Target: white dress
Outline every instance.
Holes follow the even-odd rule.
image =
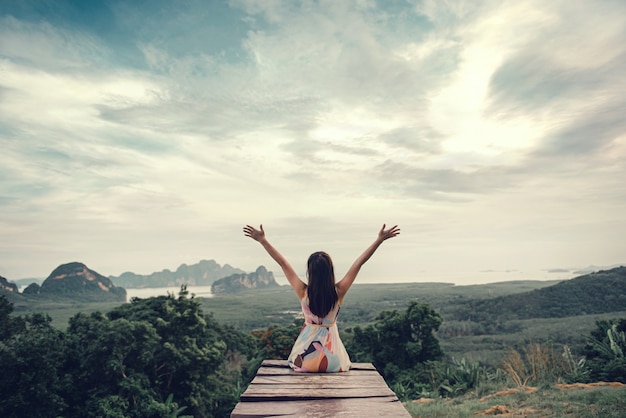
[[[298,337],[295,342],[288,360],[290,366],[297,372],[341,372],[349,370],[351,363],[347,352],[339,336],[336,320],[340,310],[340,306],[338,302],[323,319],[312,313],[308,305],[308,298],[306,294],[300,301],[305,320],[304,324]]]

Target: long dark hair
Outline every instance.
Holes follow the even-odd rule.
[[[309,308],[313,314],[319,317],[324,317],[328,314],[338,301],[338,297],[335,285],[335,280],[333,264],[330,257],[327,253],[319,251],[312,254],[309,258],[307,264],[307,272],[308,284],[307,288],[309,303]]]

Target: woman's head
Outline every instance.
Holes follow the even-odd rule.
[[[307,275],[308,283],[307,290],[309,298],[309,307],[312,313],[319,317],[323,317],[327,315],[336,303],[338,298],[335,286],[335,280],[333,264],[330,257],[327,253],[319,251],[312,254],[309,258],[307,264]]]
[[[311,254],[307,263],[307,279],[310,286],[312,281],[318,281],[327,282],[334,287],[334,270],[332,261],[329,255],[324,252],[321,251]]]

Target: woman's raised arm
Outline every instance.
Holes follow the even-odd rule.
[[[397,225],[385,230],[385,225],[384,223],[376,239],[354,262],[346,274],[336,285],[338,293],[339,299],[341,301],[353,283],[362,266],[375,252],[378,248],[385,240],[396,236],[401,232]]]
[[[278,263],[290,284],[300,299],[304,296],[306,289],[306,285],[298,276],[293,268],[280,252],[271,245],[265,236],[265,234],[262,224],[259,230],[247,224],[243,229],[244,235],[249,237],[260,243],[271,257]]]

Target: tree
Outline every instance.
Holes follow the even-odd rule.
[[[615,381],[626,383],[626,319],[622,319],[617,321],[610,321],[602,320],[596,322],[597,328],[591,332],[591,336],[587,338],[587,342],[584,349],[584,353],[586,357],[586,364],[590,371],[590,379],[597,381]]]
[[[179,404],[189,408],[184,412],[196,416],[216,416],[227,415],[238,400],[241,389],[248,381],[248,362],[255,362],[256,346],[252,337],[243,335],[231,327],[221,326],[210,314],[206,315],[202,312],[200,303],[183,286],[177,298],[172,295],[146,299],[136,299],[111,311],[107,316],[112,320],[125,319],[131,322],[144,321],[153,327],[158,337],[158,343],[155,349],[150,367],[145,373],[159,400],[164,401],[169,395],[173,395],[173,400]]]
[[[23,319],[19,317],[14,317],[11,315],[13,311],[14,305],[4,295],[0,295],[0,341],[3,341],[7,339],[15,333],[23,330],[25,325]]]
[[[153,387],[153,383],[150,378],[155,356],[159,346],[159,338],[153,326],[145,321],[129,321],[123,318],[112,320],[97,312],[90,315],[78,314],[71,318],[68,330],[69,338],[65,367],[72,372],[72,383],[64,394],[69,404],[68,416],[79,417],[87,412],[87,416],[118,416],[123,417],[164,416],[177,405],[166,407],[165,400]]]
[[[437,360],[443,357],[443,352],[434,334],[438,329],[442,322],[441,316],[426,304],[421,304],[415,301],[410,303],[405,312],[401,313],[397,311],[384,311],[379,314],[374,325],[370,325],[363,330],[359,327],[355,327],[353,331],[353,337],[349,344],[351,354],[358,361],[372,361],[378,370],[382,371],[384,376],[393,376],[395,370],[408,370],[432,360]]]
[[[294,324],[286,327],[275,325],[268,327],[266,331],[259,333],[259,344],[264,353],[264,357],[270,359],[287,359],[291,352],[293,346],[302,328],[303,321],[294,321]]]
[[[408,306],[405,312],[391,311],[384,311],[379,314],[374,324],[362,329],[357,326],[351,332],[352,338],[346,338],[346,347],[353,361],[362,362],[372,362],[395,392],[401,399],[418,398],[423,393],[433,390],[432,374],[435,362],[443,358],[443,352],[438,341],[434,335],[443,321],[441,316],[427,305],[413,301]]]
[[[231,328],[218,324],[211,315],[202,314],[199,303],[183,287],[178,297],[171,295],[146,299],[135,299],[104,314],[97,312],[89,314],[79,313],[71,318],[66,333],[53,328],[49,317],[38,314],[22,319],[11,318],[12,305],[0,299],[0,319],[3,338],[0,342],[0,416],[9,418],[26,416],[79,418],[86,417],[118,417],[122,418],[173,417],[183,412],[198,417],[227,416],[237,402],[242,387],[250,381],[252,364],[258,364],[256,340]]]
[[[34,314],[21,320],[22,328],[0,342],[0,391],[0,416],[7,418],[30,417],[56,417],[61,415],[67,404],[61,395],[67,378],[62,366],[65,351],[66,341],[63,333],[51,326],[51,319],[48,315]]]
[[[137,299],[110,312],[109,317],[113,320],[124,318],[131,321],[145,321],[153,326],[160,342],[153,355],[152,369],[147,371],[149,378],[163,402],[169,394],[174,394],[174,400],[189,406],[191,415],[210,416],[219,397],[224,394],[220,392],[220,382],[215,380],[214,376],[224,361],[227,347],[221,336],[220,325],[210,316],[204,316],[200,308],[200,303],[193,298],[188,298],[186,292],[178,297],[164,296],[142,300]]]

